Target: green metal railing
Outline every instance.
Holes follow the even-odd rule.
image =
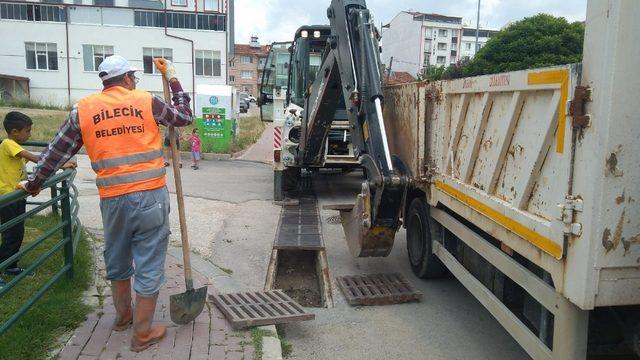
[[[58,222],[24,247],[17,253],[0,263],[0,271],[4,271],[9,265],[18,260],[41,245],[45,241],[61,230],[62,234],[62,239],[47,250],[34,261],[20,274],[12,278],[0,291],[0,305],[3,297],[9,294],[11,290],[57,252],[62,249],[64,256],[63,266],[41,287],[8,319],[0,325],[0,336],[4,333],[42,297],[46,291],[58,281],[65,274],[69,277],[73,277],[73,269],[74,257],[78,242],[81,236],[82,230],[78,215],[79,206],[77,198],[78,191],[73,182],[76,172],[70,168],[56,174],[46,180],[42,186],[42,190],[51,189],[51,199],[41,202],[28,202],[30,206],[25,213],[5,223],[0,224],[0,233],[27,219],[50,208],[55,213],[61,215]],[[13,192],[0,196],[0,209],[23,199],[27,199],[30,195],[20,189]],[[24,144],[30,146],[48,146],[48,143],[34,142],[29,142]]]

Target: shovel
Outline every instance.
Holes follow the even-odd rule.
[[[186,291],[182,293],[176,294],[170,296],[170,316],[172,321],[177,324],[187,324],[193,321],[202,311],[205,304],[207,293],[207,286],[196,289],[193,288],[193,282],[190,258],[190,251],[184,206],[183,194],[179,164],[179,155],[176,142],[175,131],[174,126],[169,126],[169,133],[170,145],[177,198],[182,246]],[[171,101],[169,91],[168,80],[163,78],[163,84],[164,96],[166,103]]]

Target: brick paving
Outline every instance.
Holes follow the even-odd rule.
[[[209,300],[203,311],[195,321],[186,325],[177,325],[170,321],[169,306],[169,296],[185,291],[182,265],[175,257],[167,254],[166,265],[167,282],[160,292],[154,319],[154,324],[163,324],[167,326],[167,335],[161,342],[140,353],[134,353],[129,350],[132,329],[121,332],[112,332],[111,327],[115,317],[115,311],[110,294],[105,294],[101,305],[96,308],[73,334],[59,354],[60,360],[75,359],[180,359],[249,360],[253,359],[254,349],[249,331],[234,331],[221,313]],[[216,290],[206,277],[194,270],[193,274],[195,287],[207,285],[209,295]]]

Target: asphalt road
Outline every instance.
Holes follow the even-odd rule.
[[[337,211],[321,210],[322,226],[333,283],[334,309],[312,309],[316,316],[316,321],[285,325],[286,337],[293,345],[293,359],[527,359],[527,355],[511,337],[463,286],[453,277],[427,281],[415,277],[411,271],[407,261],[404,229],[397,234],[392,254],[385,258],[352,258],[348,250],[341,225],[328,222],[329,217],[337,215]],[[378,273],[383,272],[400,272],[423,294],[422,302],[416,303],[384,306],[352,307],[347,304],[335,283],[335,276]],[[357,171],[348,175],[336,174],[319,174],[314,177],[314,186],[320,209],[324,204],[348,202],[352,200],[360,189],[361,175]]]
[[[322,225],[333,286],[334,309],[310,308],[316,315],[316,320],[284,326],[287,341],[292,344],[292,359],[526,359],[527,355],[479,303],[453,277],[426,282],[413,276],[407,262],[403,230],[398,233],[394,249],[388,258],[353,259],[348,252],[341,226],[327,222],[327,218],[338,213],[334,211],[321,210]],[[272,170],[270,165],[246,161],[203,161],[200,170],[195,171],[186,166],[182,170],[189,234],[193,250],[209,261],[212,266],[230,272],[235,280],[248,290],[262,290],[271,249],[281,208],[272,203]],[[401,272],[424,294],[420,303],[371,307],[352,307],[347,304],[335,283],[335,276],[374,273],[379,272]],[[358,172],[347,175],[335,174],[317,176],[314,183],[320,206],[329,203],[349,201],[358,190],[360,181]],[[80,189],[80,216],[85,226],[96,228],[101,226],[97,194],[93,183],[94,175],[85,156],[80,156],[76,182]],[[175,198],[172,198],[171,229],[171,244],[177,247],[180,243]],[[169,190],[174,193],[172,176],[168,175]]]

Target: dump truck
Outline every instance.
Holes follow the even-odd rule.
[[[583,63],[434,82],[418,82],[385,88],[384,120],[391,152],[406,163],[411,180],[404,202],[402,217],[405,226],[409,264],[415,274],[426,279],[441,276],[447,269],[475,296],[533,358],[582,359],[587,355],[623,355],[625,346],[640,357],[640,177],[640,108],[635,99],[640,92],[640,76],[637,71],[640,43],[628,34],[640,34],[640,3],[629,1],[588,1]]]
[[[436,278],[451,272],[534,359],[582,359],[588,356],[640,356],[640,135],[639,108],[635,100],[640,91],[640,77],[637,72],[640,44],[630,34],[640,34],[640,1],[588,1],[583,63],[442,81],[413,83],[382,87],[378,34],[364,0],[332,0],[328,10],[329,28],[302,27],[296,34],[289,62],[300,70],[289,72],[287,98],[299,106],[285,111],[283,142],[289,140],[284,168],[323,166],[323,151],[338,110],[345,109],[353,152],[363,170],[362,189],[352,203],[329,207],[339,211],[349,249],[354,257],[388,256],[400,226],[405,227],[409,267],[420,278]],[[311,77],[307,39],[317,29],[319,41],[313,47],[321,61]]]

